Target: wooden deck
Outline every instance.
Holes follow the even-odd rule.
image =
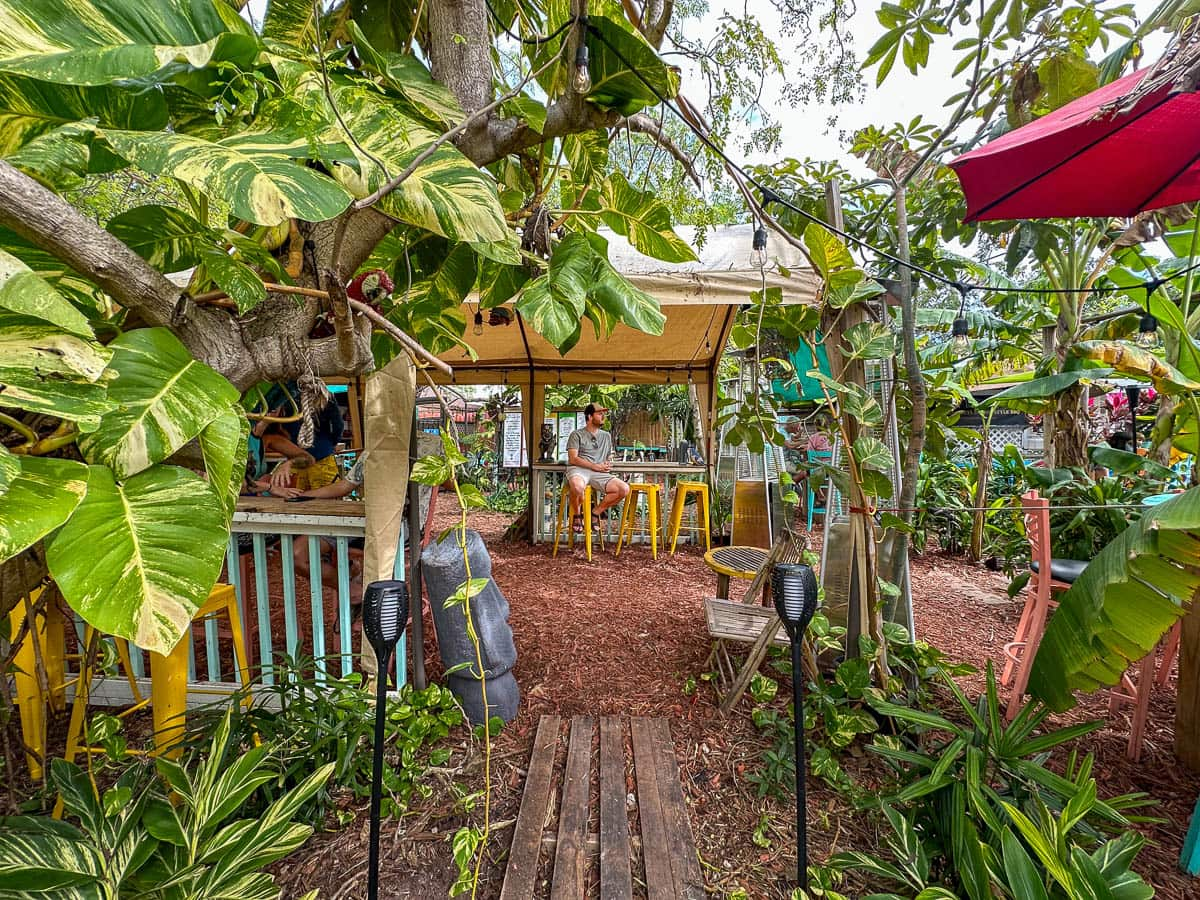
[[[595,718],[578,716],[570,720],[569,737],[563,754],[563,718],[544,715],[539,722],[500,900],[524,900],[539,897],[555,900],[631,900],[635,897],[651,900],[703,900],[705,892],[668,724],[664,719],[634,718],[629,721],[629,759],[624,719],[602,716],[597,740]],[[635,794],[634,808],[628,806],[627,795]]]

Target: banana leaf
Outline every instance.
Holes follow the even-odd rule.
[[[1078,357],[1097,361],[1111,367],[1121,374],[1150,379],[1158,391],[1171,395],[1200,390],[1200,384],[1187,377],[1177,369],[1161,360],[1152,352],[1127,342],[1097,340],[1079,342],[1071,346],[1071,352]]]
[[[1029,693],[1059,712],[1075,706],[1073,691],[1089,692],[1116,684],[1127,667],[1147,655],[1183,614],[1200,585],[1200,488],[1190,490],[1148,511],[1095,556],[1071,588],[1059,597],[1059,606],[1050,619],[1033,664],[1028,687]]]
[[[1031,414],[1041,414],[1053,405],[1053,397],[1080,382],[1089,383],[1111,375],[1114,370],[1102,368],[1100,369],[1086,369],[1057,373],[1017,384],[989,398],[982,403],[980,407],[999,406]]]

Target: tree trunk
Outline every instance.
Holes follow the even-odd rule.
[[[1086,468],[1089,464],[1087,450],[1088,445],[1087,408],[1087,388],[1077,384],[1058,395],[1053,415],[1054,451],[1052,464],[1056,467],[1073,467]]]
[[[468,114],[489,104],[492,100],[491,57],[492,46],[488,13],[484,0],[431,0],[428,12],[430,39],[431,76],[448,87]]]
[[[916,346],[915,310],[911,269],[901,265],[900,278],[903,353],[911,410],[909,435],[906,447],[898,502],[899,514],[906,524],[912,522],[912,510],[915,505],[920,461],[926,439],[927,407],[926,387]],[[891,558],[892,564],[891,581],[901,589],[900,601],[904,607],[900,610],[892,609],[887,617],[892,621],[899,621],[912,631],[911,591],[906,584],[909,535],[907,531],[893,531]],[[896,210],[897,247],[900,258],[907,262],[910,256],[905,187],[897,182],[894,199]]]
[[[1175,414],[1178,404],[1176,398],[1163,394],[1158,394],[1159,405],[1152,431],[1152,449],[1149,458],[1163,465],[1168,465],[1170,460],[1172,445],[1172,438],[1176,418]]]

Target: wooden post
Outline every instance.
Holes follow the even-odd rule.
[[[1178,660],[1177,702],[1175,728],[1175,754],[1191,770],[1200,772],[1200,590],[1193,595],[1189,610],[1182,620],[1181,639]]]

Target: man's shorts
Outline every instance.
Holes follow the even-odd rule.
[[[616,477],[610,473],[602,473],[580,467],[570,467],[565,474],[568,480],[575,478],[584,478],[586,484],[592,487],[594,494],[603,494],[609,481]]]
[[[302,469],[293,467],[294,485],[299,490],[308,490],[326,486],[337,480],[339,473],[336,456],[331,455]]]

